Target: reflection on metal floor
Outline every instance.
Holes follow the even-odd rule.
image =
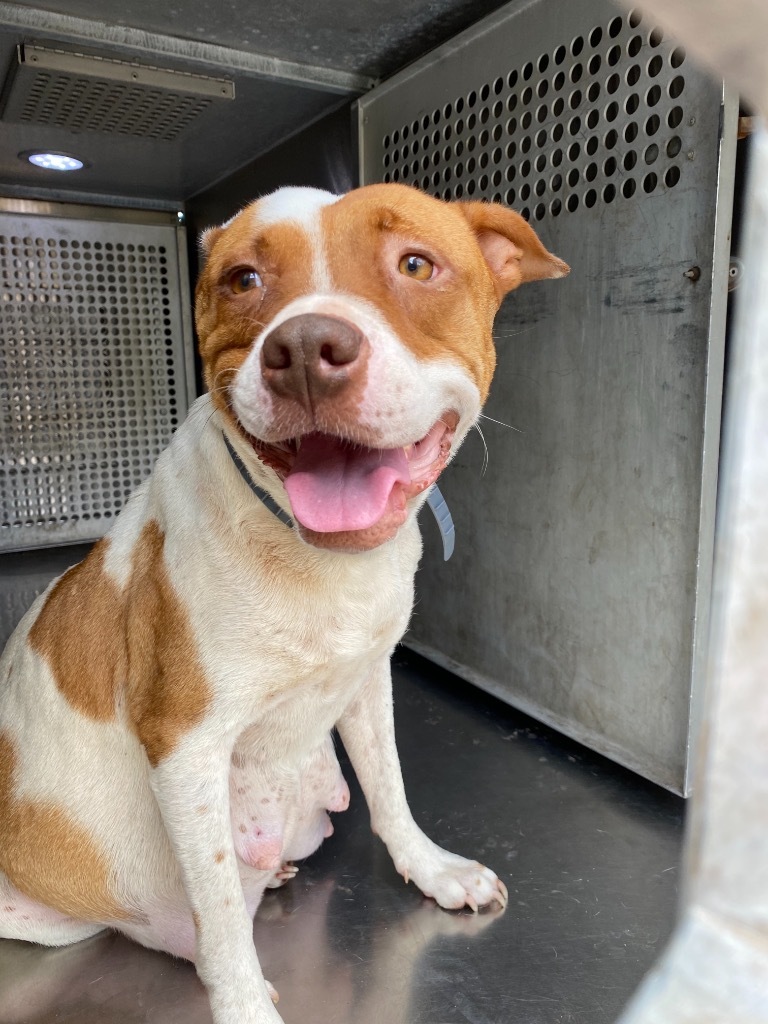
[[[286,1024],[611,1024],[671,931],[676,900],[683,802],[555,734],[405,651],[395,657],[397,727],[406,785],[415,818],[436,841],[460,854],[475,856],[492,866],[509,886],[510,904],[505,913],[445,913],[398,877],[380,841],[371,835],[363,800],[347,768],[353,799],[351,811],[335,817],[336,834],[285,889],[267,893],[256,920],[255,940],[266,975],[281,992],[280,1009]],[[142,948],[113,933],[52,951],[11,941],[0,942],[0,1024],[211,1024],[206,996],[190,965]]]

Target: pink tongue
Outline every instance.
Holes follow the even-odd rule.
[[[295,518],[308,529],[324,533],[366,529],[379,521],[385,512],[393,489],[397,482],[405,484],[410,482],[408,462],[403,449],[379,450],[360,447],[328,435],[313,433],[303,437],[293,467],[284,481]]]

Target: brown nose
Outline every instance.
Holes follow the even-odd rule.
[[[365,340],[361,331],[351,323],[341,318],[323,314],[303,314],[288,319],[271,331],[265,340],[261,354],[262,376],[268,387],[280,397],[295,399],[310,412],[318,401],[331,396],[359,378],[363,372]]]

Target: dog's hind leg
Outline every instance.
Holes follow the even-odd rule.
[[[48,946],[63,946],[86,939],[104,930],[105,926],[101,924],[76,920],[34,901],[16,889],[4,875],[0,873],[0,938],[16,939]]]

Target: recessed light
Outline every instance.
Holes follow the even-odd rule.
[[[45,170],[62,171],[73,171],[82,169],[85,165],[84,161],[76,157],[63,153],[39,151],[20,153],[21,158],[27,160],[34,165]]]

